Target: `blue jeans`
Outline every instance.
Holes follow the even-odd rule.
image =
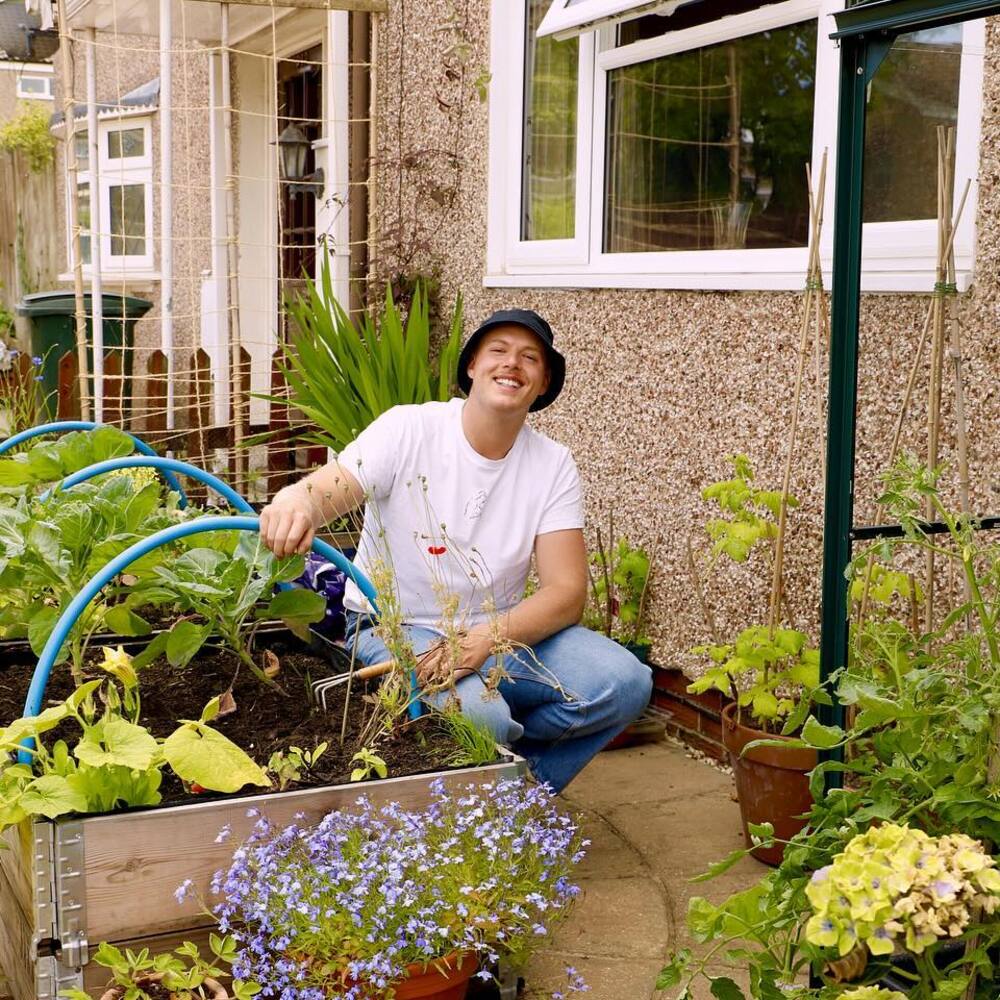
[[[423,701],[442,709],[450,697],[457,696],[463,713],[491,730],[497,742],[507,745],[527,760],[535,777],[560,792],[595,755],[645,709],[652,689],[652,671],[616,642],[576,624],[538,643],[531,651],[521,649],[505,656],[504,667],[509,677],[501,681],[496,693],[488,691],[480,674],[469,675],[458,681],[454,689],[425,696]],[[374,632],[371,620],[362,616],[356,642],[356,657],[367,665],[388,659],[387,647]],[[418,626],[405,626],[415,653],[419,655],[440,637],[436,631]],[[347,640],[353,639],[357,625],[356,615],[348,614]]]

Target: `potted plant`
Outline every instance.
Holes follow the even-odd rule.
[[[599,526],[596,533],[596,547],[590,558],[590,582],[589,601],[584,613],[583,624],[595,631],[602,632],[625,647],[643,663],[647,664],[651,643],[645,631],[648,590],[659,542],[658,538],[651,557],[642,546],[633,546],[626,536],[615,537],[614,515],[612,510],[609,514],[608,535],[606,540]]]
[[[714,642],[694,648],[693,652],[709,657],[710,665],[687,689],[694,694],[716,689],[733,699],[723,710],[723,740],[733,768],[747,845],[755,847],[755,856],[772,865],[780,862],[784,842],[801,829],[812,802],[807,775],[817,764],[816,751],[792,739],[806,722],[812,702],[828,697],[820,690],[819,653],[805,633],[783,625],[780,616],[782,582],[780,571],[786,509],[798,506],[794,497],[756,487],[749,459],[739,454],[729,459],[734,469],[734,477],[708,486],[701,495],[718,506],[723,516],[710,520],[705,527],[712,544],[701,571],[692,556],[689,563]],[[728,642],[721,639],[704,597],[702,577],[714,571],[722,558],[739,565],[747,564],[758,547],[772,546],[770,566],[773,571],[769,614],[766,624],[746,627]],[[769,846],[753,845],[751,827],[766,823],[773,827],[777,837]]]
[[[171,952],[164,952],[152,957],[146,947],[137,952],[130,949],[121,950],[106,941],[100,944],[92,960],[110,971],[111,977],[99,1000],[228,1000],[230,994],[219,980],[228,974],[237,949],[232,937],[222,937],[213,933],[208,939],[213,958],[205,959],[197,945],[187,940]],[[257,984],[237,980],[232,981],[232,997],[236,1000],[250,1000],[261,990]],[[60,994],[68,1000],[92,1000],[90,993],[71,987]]]
[[[473,975],[489,980],[488,966],[502,957],[519,966],[580,892],[569,877],[585,846],[574,823],[555,809],[552,796],[544,787],[510,779],[448,790],[441,779],[432,784],[430,805],[424,810],[406,810],[395,802],[376,808],[363,796],[354,807],[328,813],[317,826],[275,825],[261,815],[248,839],[236,849],[229,869],[216,873],[211,889],[220,899],[212,909],[221,929],[236,940],[233,974],[260,983],[265,993],[276,996],[294,985],[298,996],[346,1000],[377,995],[388,1000],[416,997],[461,1000]]]
[[[993,998],[1000,994],[997,858],[989,845],[1000,843],[1000,695],[1000,630],[995,609],[1000,603],[1000,549],[966,517],[952,513],[939,499],[935,474],[904,457],[887,474],[879,502],[904,531],[858,554],[847,573],[859,585],[846,665],[837,677],[833,696],[848,710],[845,728],[807,720],[794,746],[843,750],[843,759],[826,759],[809,775],[814,798],[807,827],[787,842],[782,863],[753,886],[717,904],[698,897],[691,902],[687,921],[693,938],[707,946],[700,955],[681,949],[663,971],[661,984],[689,1000],[693,981],[707,975],[715,995],[738,1000],[744,995],[734,981],[716,974],[719,955],[730,955],[748,972],[754,997],[805,1000],[899,1000],[903,998]],[[934,631],[925,631],[912,610],[917,591],[907,571],[927,550],[954,566],[960,583]],[[711,866],[704,880],[723,872],[750,852],[746,848]],[[923,521],[926,502],[945,531],[928,536]],[[761,844],[775,841],[774,830],[762,825],[750,831]],[[826,776],[844,773],[844,787],[825,788]],[[860,588],[869,590],[868,611],[862,614]],[[821,986],[803,985],[809,972]]]

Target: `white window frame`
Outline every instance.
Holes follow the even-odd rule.
[[[91,246],[96,235],[101,241],[101,274],[112,279],[124,277],[146,279],[154,277],[153,191],[152,119],[148,115],[148,109],[143,109],[144,118],[123,113],[98,121],[98,161],[99,183],[96,188],[91,182],[89,167],[77,170],[77,185],[89,184],[91,201]],[[111,255],[111,187],[139,184],[145,188],[144,204],[145,214],[145,254]],[[108,136],[115,131],[143,129],[143,156],[112,159],[108,154]],[[92,274],[92,262],[83,265],[85,275]],[[72,248],[72,233],[67,230],[67,247]],[[72,260],[71,249],[66,258]],[[68,198],[76,192],[67,192]],[[92,229],[96,223],[97,233]]]
[[[569,240],[527,241],[520,239],[524,86],[525,5],[522,0],[491,0],[491,58],[489,198],[486,287],[580,287],[775,290],[802,289],[807,262],[807,248],[747,249],[613,253],[603,252],[605,129],[607,74],[613,69],[655,57],[693,49],[816,17],[818,30],[812,161],[816,175],[825,150],[828,158],[824,230],[820,248],[826,282],[830,281],[839,65],[838,45],[828,36],[836,29],[833,13],[844,8],[844,0],[791,0],[615,49],[613,26],[580,36],[575,235]],[[867,224],[864,232],[862,289],[872,291],[931,291],[935,278],[937,231],[936,220]],[[964,23],[958,123],[955,208],[967,177],[975,179],[978,169],[985,31],[984,20]],[[974,182],[955,239],[958,288],[966,289],[972,278],[975,242],[976,187]]]
[[[644,14],[661,12],[667,17],[690,0],[579,0],[571,7],[571,0],[553,0],[539,26],[538,37],[553,36],[557,39],[565,39],[589,30],[611,19],[617,23],[643,16]]]
[[[16,85],[16,96],[21,99],[54,101],[53,86],[53,77],[51,73],[46,74],[32,71],[23,71],[17,74]],[[45,85],[45,91],[41,94],[25,90],[23,84],[24,79],[29,79],[33,81],[42,81]]]

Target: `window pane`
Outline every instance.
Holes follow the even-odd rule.
[[[679,8],[671,15],[665,16],[650,14],[624,22],[617,29],[617,45],[622,46],[641,40],[659,37],[669,32],[681,30],[717,20],[721,17],[744,13],[777,3],[782,0],[699,0]]]
[[[113,256],[145,255],[145,186],[141,184],[115,185],[109,188],[110,212],[110,230],[111,252]]]
[[[91,260],[91,240],[90,233],[91,225],[90,190],[88,182],[77,185],[77,201],[78,223],[81,231],[80,236],[80,246],[81,258],[84,264],[89,264]]]
[[[811,156],[817,24],[810,21],[614,70],[609,73],[604,251],[615,252],[804,246],[808,237],[808,206],[806,166]]]
[[[575,188],[577,117],[578,39],[557,42],[550,37],[538,39],[535,34],[551,0],[528,0],[527,34],[525,60],[525,120],[523,146],[522,193],[522,240],[573,238],[575,230]]]
[[[113,159],[144,156],[144,130],[140,128],[129,129],[116,130],[108,133],[108,158]]]
[[[77,163],[77,171],[87,171],[89,167],[88,132],[85,130],[74,132],[74,147]]]
[[[957,125],[961,54],[961,24],[899,36],[871,83],[867,120],[865,158],[864,221],[879,222],[937,218],[937,127]],[[956,187],[963,188],[966,178],[956,178]]]
[[[44,77],[23,76],[19,78],[19,90],[22,95],[36,95],[47,96],[49,93],[48,82],[48,78]]]

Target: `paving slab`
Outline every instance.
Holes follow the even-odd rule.
[[[689,899],[697,894],[718,901],[755,883],[768,868],[748,857],[718,879],[696,885],[689,880],[743,844],[738,805],[733,798],[731,777],[726,771],[697,757],[674,741],[600,754],[561,796],[566,806],[578,814],[591,846],[576,875],[584,892],[566,922],[556,929],[547,948],[530,962],[524,972],[531,1000],[566,990],[566,965],[577,969],[589,985],[592,1000],[670,1000],[672,992],[655,990],[656,976],[670,953],[690,942],[686,934],[685,915]],[[743,970],[719,967],[716,971],[746,985]],[[711,1000],[708,986],[697,986],[693,1000]]]

